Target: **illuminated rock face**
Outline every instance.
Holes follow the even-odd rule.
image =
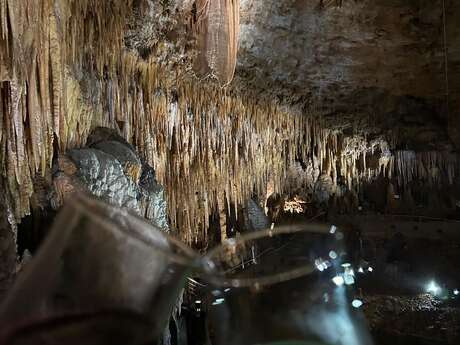
[[[163,230],[169,230],[167,218],[166,203],[164,196],[164,189],[156,182],[153,169],[145,163],[143,164],[133,148],[113,131],[105,128],[98,128],[89,136],[89,147],[71,150],[59,158],[58,162],[54,168],[55,172],[53,183],[53,189],[51,201],[53,208],[59,208],[65,199],[73,192],[79,190],[84,191],[96,196],[105,201],[121,207],[125,207],[146,218],[154,225]]]

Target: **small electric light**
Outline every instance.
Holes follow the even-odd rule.
[[[337,228],[335,225],[332,225],[329,232],[331,233],[329,234],[334,234],[336,232]]]
[[[333,281],[335,285],[340,286],[342,286],[345,282],[343,277],[338,275],[336,276],[331,280]]]
[[[454,295],[458,296],[460,293],[460,291],[457,289],[456,288],[453,292]]]
[[[329,257],[332,259],[336,259],[338,256],[336,252],[334,251],[330,251],[329,253]]]
[[[330,262],[326,260],[326,261],[321,258],[319,258],[315,260],[315,265],[318,270],[322,272],[323,271],[327,269],[331,266]]]
[[[225,300],[224,298],[219,298],[215,300],[212,304],[214,306],[222,304]]]
[[[437,295],[440,292],[441,288],[437,285],[435,281],[432,281],[427,285],[426,290],[427,292],[433,295]]]
[[[223,291],[225,292],[229,292],[230,290],[230,288],[227,288]]]
[[[373,272],[373,268],[371,267],[369,267],[368,270],[369,272]]]
[[[317,269],[321,272],[324,271],[325,268],[324,267],[323,262],[321,258],[319,258],[315,260],[315,265]]]
[[[363,302],[361,300],[355,299],[352,302],[352,306],[355,308],[360,308],[363,304]]]
[[[344,277],[344,283],[347,285],[353,285],[355,282],[354,276],[354,272],[352,268],[350,267],[346,267],[345,270],[343,277]]]
[[[359,267],[358,272],[360,273],[364,273],[364,271],[362,267]]]

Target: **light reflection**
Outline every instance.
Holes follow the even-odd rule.
[[[338,256],[336,252],[332,250],[332,251],[329,252],[329,257],[334,260],[334,258],[335,260]]]
[[[370,345],[372,342],[367,330],[358,323],[351,317],[349,305],[345,292],[346,289],[342,287],[336,287],[334,292],[330,297],[329,308],[316,308],[310,312],[307,321],[309,326],[325,343],[341,345]]]
[[[224,298],[219,298],[215,300],[212,304],[214,306],[222,304],[225,300]]]
[[[363,304],[363,302],[361,300],[355,299],[352,302],[352,306],[355,308],[360,308]]]
[[[355,283],[354,274],[354,270],[350,267],[346,267],[345,270],[343,277],[344,277],[344,281],[346,285],[352,285]]]
[[[332,234],[334,234],[336,232],[337,228],[335,225],[332,225],[329,232]]]
[[[344,283],[344,278],[341,276],[338,275],[336,276],[331,280],[333,281],[335,285],[340,286],[342,286]]]
[[[426,290],[427,292],[433,295],[438,295],[440,293],[441,289],[436,283],[435,281],[432,281],[427,285]]]

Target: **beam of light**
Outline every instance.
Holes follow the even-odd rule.
[[[441,290],[441,288],[437,285],[435,281],[432,281],[427,285],[426,290],[427,292],[433,295],[438,295]]]
[[[329,297],[328,308],[317,306],[312,308],[306,320],[309,330],[321,338],[324,343],[340,345],[371,345],[372,341],[366,328],[352,316],[350,312],[349,303],[346,296],[346,289],[342,287],[336,287],[333,292]],[[303,319],[298,320],[303,322]]]

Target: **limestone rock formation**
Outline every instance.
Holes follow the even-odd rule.
[[[143,164],[137,154],[131,146],[118,138],[114,131],[98,128],[90,137],[91,146],[87,148],[69,150],[66,154],[59,157],[54,178],[54,188],[52,202],[55,208],[59,207],[71,193],[78,190],[88,192],[112,204],[130,209],[149,220],[152,224],[163,230],[169,229],[163,188],[155,181],[153,169],[147,164]]]

